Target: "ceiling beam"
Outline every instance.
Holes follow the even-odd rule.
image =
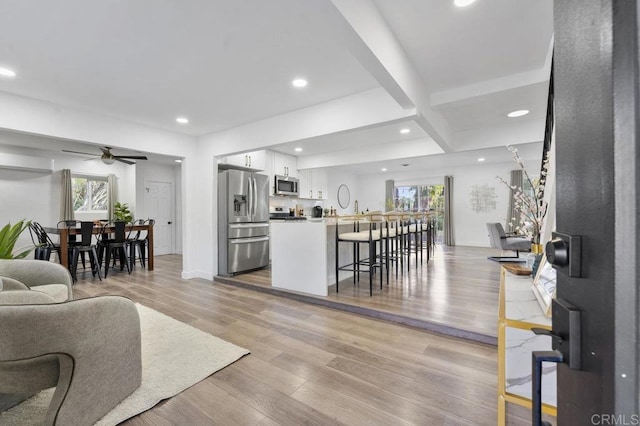
[[[367,146],[366,149],[360,148],[347,149],[328,153],[298,157],[297,164],[298,169],[306,169],[368,163],[382,161],[420,157],[443,153],[443,150],[429,137],[397,142],[391,144],[387,143],[373,146]]]
[[[313,106],[223,131],[199,137],[199,154],[207,156],[220,156],[260,149],[268,148],[274,145],[363,128],[384,123],[415,118],[415,109],[403,109],[381,87],[338,99]]]
[[[448,123],[440,113],[432,109],[429,102],[429,91],[381,14],[371,0],[331,0],[348,25],[343,28],[343,38],[352,52],[360,62],[392,97],[404,108],[415,108],[417,117],[416,121],[433,139],[445,152],[452,152],[451,133]]]

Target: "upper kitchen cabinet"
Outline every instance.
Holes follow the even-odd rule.
[[[288,155],[277,152],[274,152],[274,160],[273,162],[274,166],[273,171],[275,175],[279,175],[293,177],[298,177],[297,164],[297,160],[295,156]]]
[[[236,168],[248,170],[261,171],[265,170],[267,162],[267,155],[265,150],[261,150],[240,154],[227,156],[220,159],[218,164],[224,168]]]
[[[328,176],[326,168],[319,168],[317,169],[312,169],[300,170],[298,174],[299,181],[299,198],[320,199],[326,199],[328,195]]]

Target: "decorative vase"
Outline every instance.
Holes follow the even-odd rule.
[[[542,244],[532,243],[531,246],[531,253],[536,254],[542,254],[543,252],[543,248]]]

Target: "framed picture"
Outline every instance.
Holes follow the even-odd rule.
[[[551,317],[551,309],[552,301],[556,295],[556,284],[557,280],[556,271],[546,259],[546,256],[543,255],[535,277],[532,285],[532,289],[546,317]]]

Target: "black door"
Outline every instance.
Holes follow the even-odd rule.
[[[558,272],[557,298],[566,300],[581,312],[581,350],[579,371],[561,363],[558,369],[558,425],[591,425],[640,424],[638,369],[638,255],[638,158],[638,5],[633,0],[555,0],[554,8],[555,51],[554,56],[557,172],[556,183],[557,231],[582,238],[581,276],[576,278]],[[562,332],[557,326],[554,318],[554,332]]]

